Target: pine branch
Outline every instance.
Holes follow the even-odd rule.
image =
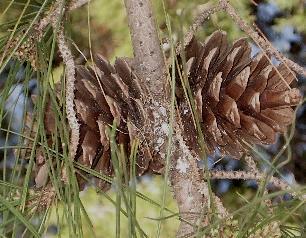
[[[246,162],[247,166],[247,172],[251,174],[256,174],[260,173],[260,172],[257,167],[256,163],[253,158],[252,156],[247,155],[243,157]],[[273,213],[272,202],[270,199],[266,199],[265,202],[267,206],[268,206],[271,213],[271,214]],[[265,186],[264,191],[264,195],[266,195],[268,194],[268,190]],[[261,181],[257,181],[258,183]],[[262,176],[263,178],[265,177],[263,176]]]
[[[161,97],[166,90],[162,90],[165,86],[165,77],[166,67],[162,52],[153,14],[151,7],[151,4],[149,0],[125,0],[125,4],[127,11],[134,53],[135,58],[134,59],[135,72],[140,76],[147,81],[148,86],[151,93],[154,93],[153,97]],[[169,93],[164,96],[169,99]]]
[[[145,100],[145,104],[148,114],[153,116],[150,123],[147,126],[151,128],[150,132],[146,134],[146,140],[151,142],[150,147],[154,150],[153,160],[161,160],[161,163],[166,163],[165,156],[167,152],[166,148],[169,134],[170,110],[170,89],[166,75],[166,68],[163,55],[161,49],[157,31],[151,8],[151,4],[149,0],[125,0],[134,52],[134,57],[133,64],[135,71],[141,78],[143,83],[147,85],[149,96]],[[195,228],[190,224],[201,224],[202,218],[200,212],[207,210],[212,202],[216,203],[218,211],[222,216],[226,216],[227,212],[219,200],[215,197],[214,201],[210,201],[208,193],[209,190],[207,185],[201,178],[201,174],[197,168],[196,159],[187,146],[181,135],[180,128],[174,118],[174,127],[176,131],[171,142],[171,162],[169,174],[170,179],[176,201],[177,201],[182,220],[187,220],[189,224],[183,222],[182,222],[176,235],[179,237],[195,232]],[[180,165],[182,158],[189,158],[184,160],[185,171],[182,171]],[[167,167],[165,173],[167,173]]]

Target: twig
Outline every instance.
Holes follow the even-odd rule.
[[[75,79],[75,65],[71,51],[66,41],[64,33],[64,27],[61,25],[58,30],[57,35],[58,46],[65,65],[66,83],[66,112],[69,125],[71,130],[70,143],[70,158],[74,160],[79,142],[79,131],[80,126],[77,119],[76,113],[74,109],[74,101]]]
[[[46,16],[42,19],[40,21],[37,28],[40,32],[44,31],[47,26],[51,24],[56,34],[57,43],[65,66],[66,84],[66,110],[68,122],[71,130],[70,143],[70,158],[74,159],[79,141],[79,125],[74,108],[75,72],[75,65],[72,54],[65,37],[65,32],[64,28],[63,23],[58,21],[65,12],[77,9],[90,1],[91,0],[76,0],[72,2],[67,10],[64,0],[58,0],[54,3],[53,7]]]
[[[209,172],[210,174],[211,179],[223,179],[242,180],[253,180],[260,181],[264,179],[266,175],[262,173],[255,171],[250,172],[242,171],[224,171],[220,170],[216,171],[213,170]],[[269,181],[272,185],[280,189],[285,190],[289,190],[290,186],[286,183],[275,177],[271,177]]]
[[[48,25],[54,23],[58,21],[58,17],[60,16],[61,10],[59,6],[62,6],[62,1],[59,1],[59,0],[55,2],[49,11],[47,15],[44,16],[39,22],[36,28],[39,32],[43,32]],[[72,2],[68,8],[69,9],[64,11],[64,12],[68,12],[74,10],[75,10],[90,2],[90,0],[76,0]]]
[[[61,19],[65,12],[66,8],[64,0],[57,0],[54,5],[54,10],[49,13],[45,18],[41,20],[39,26],[42,30],[47,24],[51,24],[56,35],[57,43],[65,66],[66,84],[66,109],[67,119],[71,130],[70,143],[70,158],[74,159],[77,149],[79,141],[79,125],[74,108],[75,72],[75,65],[71,51],[65,38],[65,33],[63,21],[59,22],[59,19]]]
[[[260,173],[260,172],[257,167],[255,161],[252,156],[248,155],[245,155],[244,160],[246,161],[247,165],[248,169],[247,167],[247,172],[250,173],[257,174],[255,173]],[[266,199],[265,202],[267,206],[268,206],[271,213],[272,215],[273,211],[272,202],[270,199]],[[266,195],[268,194],[268,190],[265,186],[264,191],[264,195]]]
[[[193,24],[190,27],[188,31],[185,35],[183,41],[184,39],[183,45],[184,43],[184,47],[188,45],[192,39],[194,35],[203,24],[210,16],[211,15],[217,12],[221,9],[219,5],[211,7],[209,7],[201,10],[201,11],[196,17]],[[180,43],[177,47],[176,51],[178,55],[180,53],[182,49],[182,45]]]
[[[294,62],[287,58],[281,54],[271,45],[260,36],[260,35],[244,22],[242,18],[238,15],[236,11],[227,0],[220,0],[219,3],[221,8],[229,14],[229,15],[241,29],[245,32],[263,49],[269,54],[272,55],[278,60],[285,63],[286,64],[294,71],[299,74],[302,75],[306,76],[306,70]]]
[[[292,191],[292,187],[287,183],[273,176],[267,176],[266,174],[258,172],[234,171],[223,171],[221,170],[215,171],[211,170],[213,171],[209,171],[210,177],[212,179],[222,179],[243,180],[256,180],[258,183],[266,178],[270,179],[268,181],[268,182],[277,188],[284,191],[288,190],[293,192],[290,192],[292,196],[299,199],[303,201],[305,201],[306,199],[305,195],[297,194],[296,192]]]

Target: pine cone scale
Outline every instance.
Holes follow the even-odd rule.
[[[240,127],[240,117],[237,105],[235,101],[230,97],[225,94],[226,95],[223,95],[217,107],[218,107],[218,111],[217,113],[222,117],[226,119],[238,128]]]
[[[225,90],[226,94],[230,96],[232,98],[237,101],[243,93],[245,90],[247,86],[249,75],[250,77],[250,67],[247,67],[241,71],[234,79],[229,82],[225,88]]]

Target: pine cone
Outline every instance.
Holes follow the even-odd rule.
[[[128,158],[129,155],[131,143],[143,126],[145,122],[145,114],[142,105],[142,97],[146,90],[142,88],[137,76],[133,73],[127,62],[123,59],[117,59],[113,67],[103,56],[97,56],[93,67],[78,66],[75,85],[75,108],[80,126],[80,138],[75,160],[87,167],[94,169],[98,172],[109,176],[113,176],[113,166],[111,160],[110,138],[106,129],[110,129],[115,121],[117,130],[116,139],[117,144],[122,144]],[[138,153],[136,164],[136,174],[140,175],[150,169],[151,156],[145,144],[141,144]],[[44,156],[43,158],[42,148],[38,148],[36,155],[36,165],[37,169],[35,181],[37,185],[42,186],[45,182],[48,175]],[[45,112],[44,125],[49,144],[52,145],[52,134],[56,127],[55,116],[50,101],[46,105]],[[97,186],[104,190],[108,190],[109,184],[100,179],[97,182]],[[78,175],[79,184],[82,190],[85,181]],[[26,124],[31,125],[33,121],[30,121]]]
[[[299,90],[295,88],[291,89],[289,85],[294,81],[295,76],[284,64],[274,67],[263,53],[251,59],[251,49],[246,39],[242,38],[234,42],[230,47],[225,32],[215,31],[203,44],[194,38],[185,49],[188,80],[195,101],[196,113],[199,117],[206,144],[210,153],[217,149],[223,154],[239,158],[248,148],[247,144],[251,145],[258,144],[271,144],[275,142],[275,136],[278,132],[282,133],[286,131],[286,127],[294,120],[294,111],[292,107],[297,105],[301,100],[301,96]],[[198,146],[195,128],[190,110],[183,92],[181,84],[177,90],[178,101],[185,134],[189,136],[188,141],[190,146],[197,150]]]
[[[96,59],[96,67],[88,68],[81,66],[78,68],[78,72],[76,80],[75,101],[77,116],[81,125],[80,130],[80,139],[79,146],[75,160],[88,167],[94,168],[98,172],[111,176],[113,173],[113,168],[111,160],[110,143],[108,135],[106,131],[115,121],[117,126],[116,142],[123,145],[124,149],[129,153],[130,143],[135,136],[135,130],[142,128],[145,119],[142,107],[141,100],[143,90],[140,85],[137,77],[131,70],[126,61],[122,59],[117,59],[113,67],[105,58],[99,55]],[[136,164],[138,174],[140,175],[148,169],[150,157],[146,156],[138,156]],[[99,179],[99,187],[103,188],[108,184]]]

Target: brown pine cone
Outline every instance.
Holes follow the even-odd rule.
[[[227,40],[226,33],[221,31],[215,31],[203,44],[194,38],[185,49],[188,80],[195,102],[195,109],[200,121],[201,127],[208,150],[211,154],[216,148],[223,154],[238,158],[254,144],[271,144],[275,142],[275,136],[278,132],[283,133],[294,118],[294,107],[301,101],[301,95],[298,89],[289,87],[296,77],[283,63],[276,67],[271,64],[269,59],[262,53],[251,59],[251,47],[245,38],[238,39],[231,47]],[[178,102],[185,134],[189,136],[188,141],[190,146],[198,151],[196,132],[192,116],[181,85],[177,89]]]
[[[145,114],[142,105],[142,97],[145,91],[141,86],[137,76],[133,73],[127,62],[123,59],[117,59],[113,67],[103,56],[97,56],[95,60],[95,67],[78,66],[75,85],[75,108],[80,126],[80,138],[76,156],[74,160],[85,166],[93,169],[105,175],[112,176],[114,172],[111,158],[110,139],[107,130],[111,128],[114,122],[116,123],[116,135],[115,139],[118,145],[122,145],[128,158],[129,156],[131,143],[143,126],[145,122]],[[136,162],[136,174],[140,175],[149,169],[151,157],[145,143],[140,145]],[[47,172],[46,162],[42,152],[42,148],[37,148],[36,159],[36,166],[37,170],[35,179],[37,186],[43,186],[46,180]],[[45,110],[44,126],[49,144],[52,145],[52,134],[56,127],[55,116],[50,101],[48,101]],[[97,186],[104,190],[108,190],[109,184],[101,179],[97,179]],[[82,190],[85,181],[78,175],[79,184]],[[32,121],[30,121],[26,124],[31,125]]]
[[[116,141],[118,144],[122,144],[128,155],[130,144],[135,135],[135,130],[142,128],[144,121],[144,115],[141,102],[143,91],[139,83],[137,76],[133,73],[125,60],[121,59],[117,59],[113,67],[103,56],[98,56],[95,63],[97,67],[87,68],[83,66],[79,66],[76,80],[75,101],[77,116],[81,125],[79,146],[75,160],[88,167],[90,167],[101,173],[112,176],[113,172],[113,168],[111,160],[110,142],[108,134],[106,130],[111,127],[115,120],[117,128]],[[136,163],[137,173],[141,174],[148,169],[150,158],[143,156],[138,156]],[[108,184],[100,179],[98,182],[100,189]]]

